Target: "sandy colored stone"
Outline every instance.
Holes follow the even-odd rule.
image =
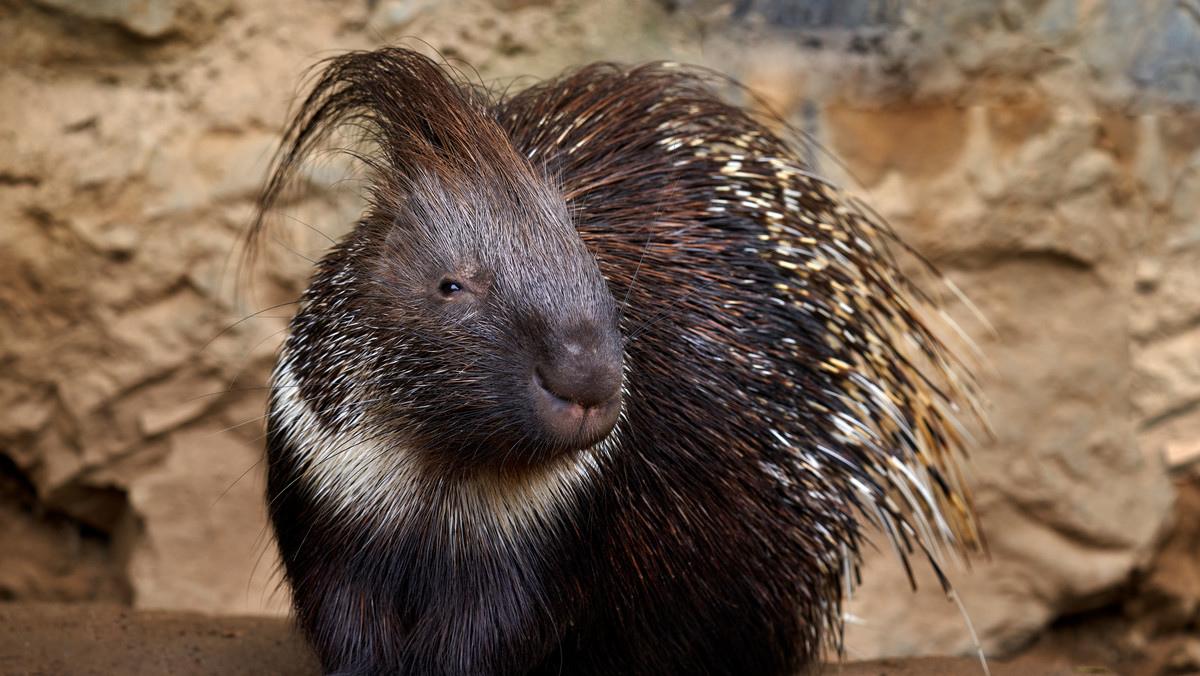
[[[1140,354],[1137,365],[1136,386],[1133,402],[1142,418],[1152,420],[1167,415],[1180,406],[1200,401],[1200,331],[1193,330],[1155,342],[1153,349],[1148,349]]]
[[[194,613],[132,610],[109,605],[0,604],[0,671],[7,674],[65,673],[100,676],[156,676],[167,673],[179,676],[290,674],[301,676],[320,673],[319,666],[288,623],[276,618],[201,615]],[[920,659],[832,662],[820,672],[856,676],[976,676],[983,672],[978,660],[929,657]],[[1085,669],[1060,651],[1009,662],[991,661],[990,668],[994,676],[1071,676]],[[1094,667],[1086,673],[1116,674]]]
[[[6,605],[0,605],[0,674],[76,674],[82,676],[135,676],[237,674],[248,676],[266,674],[319,675],[320,671],[309,651],[288,623],[271,617],[214,617],[193,613],[137,611],[112,605]]]
[[[1186,109],[1175,111],[1169,111],[1160,115],[1158,121],[1158,129],[1163,139],[1164,145],[1176,166],[1187,163],[1190,158],[1200,149],[1200,111]]]
[[[987,111],[988,124],[991,136],[1000,152],[1012,152],[1030,138],[1044,132],[1052,123],[1050,104],[1045,93],[1034,87],[1027,87],[988,106]]]
[[[107,552],[104,540],[65,518],[44,519],[29,510],[30,500],[26,489],[7,477],[0,476],[0,539],[5,545],[0,548],[0,600],[31,598],[60,601],[95,601],[122,602],[127,600],[127,592],[123,586],[123,571]]]
[[[1147,593],[1141,598],[1132,602],[1134,613],[1141,616],[1159,631],[1186,628],[1200,621],[1200,567],[1196,564],[1200,555],[1200,482],[1193,473],[1191,478],[1177,481],[1179,504],[1172,528],[1156,555],[1154,564],[1143,583]]]
[[[916,179],[941,173],[956,161],[965,143],[966,121],[963,110],[950,104],[921,104],[894,109],[872,110],[854,108],[834,103],[825,107],[824,116],[833,155],[853,167],[855,177],[868,187],[874,185],[887,171],[894,170]]]
[[[1126,111],[1101,109],[1099,113],[1099,135],[1096,146],[1110,153],[1116,158],[1124,162],[1129,162],[1135,155],[1140,142],[1137,120]]]
[[[1159,115],[1143,114],[1137,118],[1137,130],[1139,141],[1134,157],[1133,170],[1141,188],[1154,206],[1161,206],[1167,203],[1173,193],[1174,173],[1166,159],[1165,145],[1158,129]]]
[[[1011,307],[1013,311],[990,316],[997,334],[991,337],[976,329],[976,341],[989,360],[991,375],[984,380],[997,439],[974,455],[972,477],[990,556],[973,563],[968,574],[950,565],[951,577],[983,646],[991,654],[1002,654],[1025,644],[1063,609],[1099,604],[1126,580],[1130,569],[1147,561],[1171,504],[1171,492],[1161,460],[1145,456],[1134,443],[1133,423],[1125,414],[1129,393],[1128,335],[1121,329],[1122,313],[1111,311],[1113,289],[1091,274],[1045,257],[1026,257],[955,280],[981,308]],[[888,547],[867,554],[863,588],[858,591],[850,612],[864,621],[848,628],[848,643],[865,655],[899,655],[926,649],[962,655],[975,649],[969,632],[955,605],[946,602],[923,560],[915,562],[922,592],[914,596],[901,592],[907,581]]]
[[[984,647],[999,651],[1021,644],[1062,614],[1116,602],[1151,556],[1173,496],[1164,458],[1186,456],[1200,431],[1196,324],[1200,319],[1200,179],[1195,106],[1182,79],[1151,79],[1190,38],[1177,2],[939,2],[904,12],[874,48],[843,52],[806,46],[793,35],[739,19],[724,2],[480,0],[294,4],[249,0],[230,3],[46,1],[16,5],[0,22],[0,338],[0,451],[49,517],[24,519],[3,532],[23,544],[0,551],[0,588],[18,598],[120,598],[126,584],[140,605],[226,612],[280,612],[287,596],[272,593],[258,463],[262,391],[291,306],[324,248],[353,225],[359,208],[346,166],[332,162],[307,172],[312,196],[285,200],[251,282],[236,297],[238,232],[253,214],[253,199],[305,69],[332,54],[417,36],[401,43],[469,62],[484,79],[550,75],[569,65],[595,60],[679,59],[706,63],[748,81],[829,151],[820,169],[861,192],[917,250],[952,276],[986,318],[986,325],[936,281],[926,285],[979,345],[996,438],[975,454],[972,478],[992,557],[953,577]],[[965,623],[917,560],[922,592],[914,597],[882,540],[880,554],[869,553],[848,645],[855,655],[972,650]],[[1183,556],[1167,572],[1192,564]]]
[[[144,535],[134,547],[130,564],[135,605],[144,608],[190,608],[210,612],[233,608],[248,614],[275,614],[284,612],[289,601],[285,593],[276,591],[274,546],[266,532],[264,481],[258,446],[219,428],[208,427],[172,435],[172,452],[162,466],[146,473],[130,492],[130,504],[140,517]]]
[[[1164,461],[1171,470],[1188,470],[1195,467],[1200,467],[1200,439],[1193,438],[1191,439],[1178,439],[1167,442],[1163,448]]]

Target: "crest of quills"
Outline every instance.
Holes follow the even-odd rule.
[[[304,162],[346,129],[366,170],[364,212],[357,226],[325,256],[299,306],[273,379],[268,428],[269,507],[297,617],[327,672],[342,674],[788,674],[811,668],[829,646],[840,647],[842,600],[855,580],[864,523],[880,525],[906,566],[913,553],[934,565],[981,545],[974,514],[956,462],[968,438],[955,418],[975,416],[973,386],[929,327],[945,323],[898,270],[888,246],[900,246],[878,220],[815,175],[763,121],[714,94],[714,74],[673,64],[588,66],[518,92],[492,93],[408,49],[389,48],[330,59],[292,120],[251,234],[253,241]]]

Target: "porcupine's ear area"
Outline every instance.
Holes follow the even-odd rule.
[[[431,176],[448,189],[478,181],[519,195],[537,181],[528,163],[514,152],[508,138],[488,113],[488,96],[479,89],[457,83],[436,63],[423,55],[399,48],[386,48],[375,51],[347,53],[318,64],[319,74],[310,94],[293,114],[272,167],[271,178],[258,203],[258,213],[249,230],[247,251],[251,254],[265,227],[266,216],[297,178],[298,170],[331,142],[331,137],[337,130],[348,131],[351,147],[344,149],[367,167],[369,211],[384,219],[397,214],[415,190],[429,189]]]
[[[946,551],[978,550],[983,545],[977,517],[958,465],[971,440],[964,423],[982,417],[976,384],[943,338],[961,334],[900,271],[892,253],[908,251],[883,222],[847,194],[814,175],[793,147],[771,131],[786,122],[762,119],[719,98],[713,86],[736,84],[717,73],[671,63],[632,67],[599,63],[519,93],[502,103],[503,120],[519,148],[563,178],[563,191],[585,241],[592,243],[617,299],[629,292],[628,315],[661,319],[661,301],[639,311],[639,286],[681,284],[677,271],[713,270],[725,231],[757,228],[759,245],[751,254],[770,266],[735,260],[725,274],[735,281],[753,281],[794,319],[787,342],[763,347],[779,351],[777,363],[802,364],[810,373],[786,378],[820,385],[797,399],[832,437],[821,461],[847,474],[843,490],[865,515],[884,529],[905,566],[914,550],[926,554],[940,576]],[[807,439],[803,419],[782,417],[772,429],[799,453],[821,440]],[[674,247],[660,258],[679,261],[673,271],[646,270],[637,263],[653,246]],[[705,309],[682,291],[670,312],[704,317]],[[721,279],[704,279],[689,288],[720,298]],[[629,241],[617,246],[612,230],[626,230]],[[838,535],[853,549],[859,536],[851,532]]]

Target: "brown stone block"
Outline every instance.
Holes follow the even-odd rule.
[[[1012,152],[1027,140],[1045,131],[1052,123],[1053,111],[1044,93],[1038,89],[1030,87],[1006,97],[1000,101],[987,106],[987,122],[995,147],[1002,152]]]
[[[858,180],[868,187],[874,185],[891,169],[918,179],[936,175],[950,168],[960,156],[965,146],[968,132],[967,118],[963,109],[949,104],[935,103],[875,109],[854,108],[840,103],[832,103],[825,108],[824,117],[832,154],[844,162]]]

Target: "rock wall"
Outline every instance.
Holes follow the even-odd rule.
[[[283,613],[261,498],[262,390],[290,308],[323,246],[351,223],[358,209],[337,162],[312,170],[314,196],[285,205],[278,240],[265,247],[253,281],[239,288],[237,245],[288,107],[306,69],[328,54],[397,41],[468,62],[486,79],[545,75],[590,60],[680,59],[710,65],[739,77],[821,144],[812,157],[824,173],[854,187],[969,297],[977,312],[935,279],[927,283],[986,356],[979,371],[992,405],[993,435],[975,455],[974,483],[991,555],[956,577],[957,589],[986,650],[1017,648],[1058,615],[1111,602],[1153,554],[1173,501],[1168,464],[1183,472],[1200,450],[1200,136],[1197,24],[1184,4],[1123,0],[1011,2],[622,0],[618,5],[577,0],[392,0],[341,2],[0,0],[0,423],[0,599],[122,599],[139,606],[244,613]],[[888,554],[867,556],[866,585],[855,594],[848,645],[852,655],[971,651],[973,643],[958,612],[927,578],[916,596]]]

